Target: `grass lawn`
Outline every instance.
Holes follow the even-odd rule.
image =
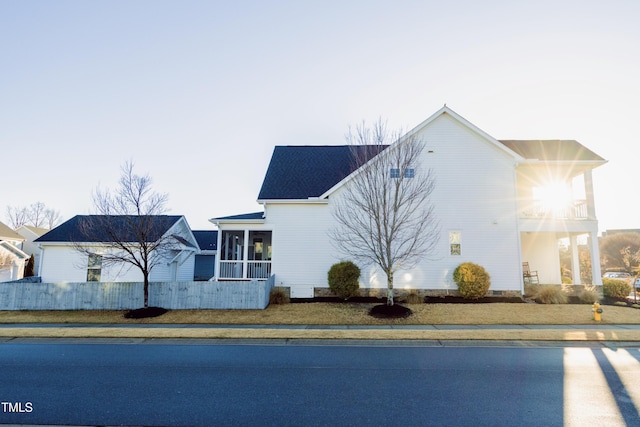
[[[159,317],[143,319],[127,319],[123,317],[125,311],[0,311],[0,323],[52,323],[185,324],[308,325],[438,325],[446,324],[467,325],[549,324],[568,325],[595,324],[591,305],[576,305],[572,304],[554,305],[511,303],[469,304],[427,304],[407,305],[413,311],[413,315],[405,319],[383,320],[374,318],[368,315],[368,311],[375,304],[355,303],[300,303],[270,306],[264,310],[173,310]],[[604,305],[601,324],[640,324],[640,310],[632,308]]]

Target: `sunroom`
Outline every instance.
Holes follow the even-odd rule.
[[[217,218],[210,220],[219,227],[217,247],[218,255],[216,262],[217,280],[267,280],[271,275],[272,251],[272,231],[263,229],[264,220],[262,211],[256,213]]]

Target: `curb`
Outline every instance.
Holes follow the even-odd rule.
[[[385,329],[361,327],[356,329],[332,327],[321,328],[287,327],[227,327],[223,326],[205,327],[152,327],[108,326],[75,326],[59,327],[43,326],[39,327],[27,326],[0,327],[0,338],[106,338],[147,339],[237,339],[252,340],[257,339],[302,340],[428,340],[509,341],[567,341],[576,342],[595,341],[618,342],[640,342],[640,328],[625,329],[621,327],[586,328],[557,326],[550,327],[542,325],[537,327],[492,326],[488,328],[463,326],[453,328]]]

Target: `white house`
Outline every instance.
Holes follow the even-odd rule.
[[[19,246],[25,239],[2,222],[0,222],[0,282],[16,280],[23,278],[25,265],[30,256],[20,249]]]
[[[38,245],[34,242],[35,240],[49,231],[49,229],[26,225],[24,225],[16,229],[16,233],[23,237],[24,241],[20,245],[21,250],[28,255],[34,255],[34,271],[35,277],[39,275],[40,249]]]
[[[395,273],[395,289],[416,289],[444,293],[457,290],[451,274],[460,263],[468,261],[482,265],[491,275],[491,293],[498,294],[507,291],[523,292],[523,262],[537,271],[540,283],[560,284],[559,239],[569,238],[573,245],[573,283],[581,284],[576,240],[580,236],[587,236],[591,255],[593,284],[601,284],[592,170],[607,161],[574,140],[497,140],[445,106],[409,132],[426,144],[422,154],[422,166],[432,169],[436,178],[436,188],[431,197],[441,234],[436,252],[410,270]],[[328,232],[336,225],[331,211],[349,184],[351,153],[349,146],[276,146],[257,200],[265,211],[211,219],[219,228],[216,266],[217,278],[238,280],[263,279],[274,273],[276,285],[290,288],[292,297],[311,297],[319,295],[327,286],[327,273],[332,264],[349,257],[332,246]],[[386,288],[386,278],[378,268],[362,265],[361,289]]]
[[[109,236],[102,228],[105,216],[95,215],[77,215],[34,241],[42,250],[40,262],[40,275],[44,283],[99,281],[97,282],[143,282],[142,272],[130,264],[123,264],[116,266],[103,267],[101,257],[84,254],[78,250],[78,246],[95,248],[96,252],[109,250],[103,247],[110,242]],[[184,216],[159,215],[150,217],[153,224],[153,232],[148,234],[149,240],[154,241],[170,236],[174,242],[168,250],[163,252],[160,262],[151,270],[149,280],[153,282],[180,281],[192,281],[194,277],[195,254],[199,252],[197,242]],[[124,224],[125,219],[136,221],[140,217],[110,216],[108,220]],[[137,241],[135,237],[131,236],[131,245],[135,246]],[[90,235],[84,230],[91,230]],[[123,240],[128,241],[128,237]]]

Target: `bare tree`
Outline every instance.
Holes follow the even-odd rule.
[[[363,123],[352,132],[350,128],[347,138],[353,157],[353,174],[344,191],[336,203],[333,213],[337,226],[330,233],[338,249],[361,263],[379,266],[387,278],[387,305],[394,305],[393,293],[394,273],[401,268],[409,269],[433,251],[439,239],[439,223],[434,214],[430,196],[435,188],[435,180],[432,170],[422,165],[423,142],[413,136],[400,137],[401,133],[389,134],[383,121],[379,120],[370,128]],[[390,141],[395,143],[387,146]]]
[[[17,207],[7,206],[7,217],[13,229],[16,229],[24,225],[30,225],[35,227],[52,229],[53,228],[60,223],[61,214],[57,211],[46,207],[44,203],[40,202],[36,202],[27,207]]]
[[[28,223],[29,219],[28,209],[25,207],[18,208],[20,207],[7,206],[6,212],[6,216],[9,221],[10,225],[14,230]]]
[[[98,215],[85,216],[79,226],[82,238],[75,243],[76,249],[96,262],[100,262],[103,268],[117,265],[135,267],[142,272],[144,284],[144,308],[148,307],[149,276],[152,269],[163,260],[167,252],[178,248],[180,241],[174,236],[164,234],[167,228],[167,217],[161,215],[166,212],[165,206],[169,195],[154,192],[152,188],[152,179],[147,175],[142,176],[134,174],[134,164],[128,161],[121,169],[121,175],[117,189],[113,191],[96,189],[93,198],[94,205]],[[87,245],[85,241],[101,243],[95,246]]]

